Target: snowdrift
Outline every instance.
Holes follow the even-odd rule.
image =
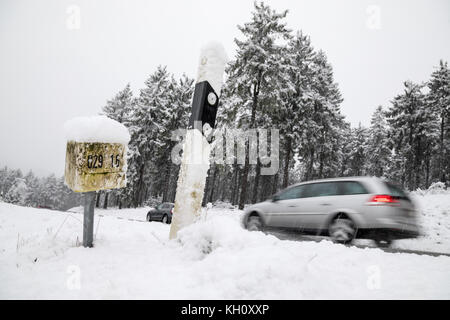
[[[20,207],[0,202],[0,298],[7,299],[240,299],[362,299],[375,298],[450,299],[449,279],[450,258],[445,256],[433,257],[410,254],[396,254],[386,253],[378,249],[362,249],[334,244],[328,241],[316,242],[283,241],[260,232],[248,232],[239,226],[240,211],[225,209],[211,209],[199,222],[182,230],[176,240],[168,240],[169,226],[156,222],[130,221],[123,217],[95,216],[95,248],[89,249],[80,247],[79,242],[82,237],[81,214]]]

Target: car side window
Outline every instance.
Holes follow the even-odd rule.
[[[367,194],[368,192],[366,188],[360,183],[355,181],[342,181],[344,182],[340,182],[340,193],[338,194],[345,195],[346,195]]]
[[[278,200],[286,200],[300,198],[302,197],[302,193],[304,189],[304,185],[299,185],[301,186],[295,186],[288,189],[281,193],[277,196]]]
[[[164,209],[163,208],[164,204],[160,204],[155,208],[158,210]]]
[[[315,183],[307,185],[307,187],[304,194],[304,197],[312,197],[331,196],[337,195],[339,194],[338,189],[338,184],[334,182],[324,182],[322,183]]]

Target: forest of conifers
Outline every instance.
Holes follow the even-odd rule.
[[[235,41],[237,48],[234,58],[228,64],[217,117],[217,127],[239,129],[278,129],[280,138],[279,157],[279,171],[274,175],[261,175],[261,163],[211,164],[203,202],[228,201],[242,208],[246,204],[260,201],[293,183],[314,179],[342,176],[374,175],[390,180],[409,190],[428,187],[431,183],[440,181],[450,186],[450,70],[446,61],[437,61],[434,70],[430,70],[430,77],[420,84],[405,80],[403,91],[392,97],[389,105],[375,106],[369,127],[362,126],[352,127],[340,110],[343,95],[334,79],[332,67],[323,51],[313,47],[308,35],[290,30],[284,21],[287,12],[276,12],[266,5],[255,3],[251,20],[238,28],[240,35]],[[105,104],[102,113],[124,124],[131,133],[128,157],[127,188],[98,192],[97,206],[136,207],[162,201],[174,202],[179,166],[171,161],[171,152],[177,141],[171,140],[173,131],[187,126],[195,81],[184,75],[178,79],[161,65],[148,78],[139,92],[133,93],[129,84]],[[62,179],[54,176],[39,178],[30,172],[24,176],[21,171],[4,167],[0,172],[0,200],[32,206],[45,206],[62,209],[80,204],[80,197],[65,187]]]

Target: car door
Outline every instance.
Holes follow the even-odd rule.
[[[152,218],[156,220],[158,220],[162,219],[163,213],[163,211],[164,203],[162,203],[158,205],[155,209],[155,210],[154,214]]]
[[[338,198],[339,190],[337,183],[333,182],[319,182],[306,185],[301,198],[297,202],[297,206],[296,210],[297,212],[295,224],[299,227],[305,229],[317,229],[321,228],[329,213],[332,212],[336,204]]]
[[[273,201],[269,204],[269,208],[266,211],[266,225],[270,227],[278,227],[291,228],[296,227],[292,224],[295,220],[294,214],[298,214],[295,209],[297,205],[296,201],[301,195],[303,189],[303,185],[298,185],[286,189],[282,191],[274,197]]]
[[[164,205],[162,211],[162,216],[167,215],[169,218],[170,214],[171,204],[169,203],[164,203]]]
[[[340,211],[347,212],[347,211],[360,213],[364,213],[364,209],[366,208],[366,204],[368,200],[368,196],[369,192],[364,186],[364,185],[357,181],[352,181],[339,181],[339,196],[333,203],[335,211]]]

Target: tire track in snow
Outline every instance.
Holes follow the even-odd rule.
[[[331,241],[329,237],[323,236],[310,235],[306,235],[290,231],[285,231],[285,232],[277,230],[271,230],[266,232],[276,237],[281,240],[302,241],[310,241],[319,242],[323,240]],[[355,247],[363,249],[368,248],[379,249],[385,252],[392,253],[400,253],[413,254],[433,256],[450,256],[450,253],[446,253],[429,251],[413,250],[407,249],[387,248],[383,248],[375,246],[371,246],[355,244],[348,244],[347,247]],[[335,245],[341,245],[340,243]]]

